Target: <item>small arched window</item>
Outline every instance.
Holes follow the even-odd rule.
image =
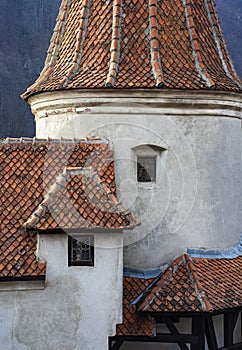
[[[165,149],[161,147],[153,145],[139,145],[141,146],[134,147],[133,150],[135,158],[136,170],[137,182],[146,183],[152,182],[156,182],[157,178],[157,163],[162,151],[166,150]]]

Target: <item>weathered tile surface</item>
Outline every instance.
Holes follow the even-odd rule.
[[[192,312],[196,311],[211,312],[228,308],[238,307],[242,305],[242,295],[241,291],[242,279],[241,269],[242,265],[242,258],[240,257],[233,259],[217,259],[193,258],[192,260],[188,254],[184,254],[173,262],[171,266],[155,282],[152,287],[145,290],[144,294],[137,304],[137,310],[144,312]]]
[[[89,139],[82,141],[65,141],[5,140],[0,143],[0,181],[1,185],[0,228],[1,239],[0,250],[0,277],[7,277],[40,276],[45,274],[45,263],[36,261],[36,233],[25,229],[39,230],[74,229],[78,228],[127,229],[134,227],[137,223],[130,213],[125,210],[116,198],[116,190],[114,172],[113,153],[108,142],[98,139]]]
[[[136,306],[131,304],[136,297],[153,281],[151,280],[125,277],[123,283],[123,323],[117,326],[117,335],[121,336],[123,335],[127,336],[131,335],[142,336],[154,336],[155,326],[154,319],[148,318],[141,313],[137,313]]]
[[[111,87],[122,88],[152,88],[157,87],[181,89],[208,89],[236,91],[241,91],[241,81],[236,73],[221,29],[213,0],[166,0],[162,1],[154,0],[150,1],[146,0],[82,0],[78,1],[68,0],[63,0],[52,39],[50,45],[44,69],[36,81],[22,97],[26,98],[35,92],[62,89],[95,88]]]

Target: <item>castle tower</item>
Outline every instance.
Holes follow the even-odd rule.
[[[224,39],[213,0],[162,0],[115,0],[111,1],[89,0],[63,0],[61,6],[43,70],[36,82],[22,95],[31,106],[36,119],[37,137],[80,137],[94,135],[108,138],[114,145],[116,175],[119,197],[141,222],[141,226],[126,235],[125,248],[125,266],[134,269],[157,269],[188,248],[224,250],[239,242],[241,209],[240,134],[241,102],[241,81],[236,73]]]
[[[145,341],[154,350],[168,348],[163,343],[173,343],[169,349],[213,350],[242,348],[241,316],[242,312],[241,276],[242,256],[240,240],[242,199],[241,172],[241,81],[234,69],[220,25],[213,0],[108,0],[63,0],[60,9],[44,68],[39,77],[23,96],[31,106],[36,120],[37,138],[79,138],[89,136],[107,137],[113,144],[118,198],[142,224],[124,234],[124,255],[123,306],[109,322],[110,307],[104,301],[102,339],[95,331],[90,332],[90,317],[84,318],[85,337],[80,337],[80,344],[89,337],[91,341],[84,346],[90,349],[96,348],[109,339],[109,350],[146,349]],[[114,296],[120,296],[121,274],[119,269]],[[115,305],[119,305],[118,297],[114,297]]]
[[[92,350],[144,350],[148,348],[152,350],[197,350],[242,349],[242,239],[239,243],[241,228],[241,81],[235,71],[221,30],[213,0],[63,0],[60,9],[44,68],[39,77],[23,96],[30,105],[36,119],[37,138],[0,140],[0,180],[1,186],[0,227],[0,342],[4,350],[51,350],[55,349]]]

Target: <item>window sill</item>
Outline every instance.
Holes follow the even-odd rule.
[[[137,186],[139,189],[152,190],[159,190],[161,189],[161,185],[160,185],[156,182],[149,182],[145,183],[145,182],[140,183],[142,182],[137,182]]]

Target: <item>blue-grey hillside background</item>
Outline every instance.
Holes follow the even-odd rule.
[[[35,129],[33,117],[27,104],[20,99],[19,95],[31,84],[41,71],[45,59],[50,37],[52,33],[61,0],[0,0],[0,110],[0,137],[14,137],[27,136],[31,137],[35,135]],[[217,0],[220,17],[227,41],[238,73],[242,77],[242,0]]]

